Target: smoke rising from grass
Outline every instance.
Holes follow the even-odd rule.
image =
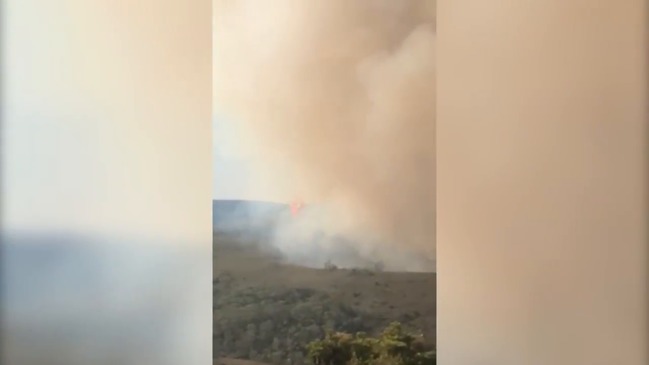
[[[414,250],[432,259],[434,255],[435,223],[435,1],[375,1],[299,1],[283,0],[271,2],[214,0],[214,110],[236,123],[240,148],[238,153],[253,165],[257,175],[255,183],[275,200],[282,201],[299,198],[310,204],[327,205],[327,222],[319,221],[316,228],[351,241],[366,243],[358,250],[390,259],[399,250]],[[279,227],[278,243],[290,251],[288,240],[317,230],[305,215]]]

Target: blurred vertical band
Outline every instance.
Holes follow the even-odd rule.
[[[438,5],[437,227],[438,289],[438,360],[445,365],[543,365],[648,364],[648,336],[647,217],[647,143],[647,3],[643,0],[601,2],[588,0],[506,1],[439,0]]]
[[[35,0],[2,0],[2,278],[2,364],[205,364],[211,362],[211,6],[210,0],[173,1],[165,0],[65,0],[54,2]]]

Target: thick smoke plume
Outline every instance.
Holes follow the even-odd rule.
[[[327,219],[315,223],[305,214],[297,226],[294,221],[281,227],[278,239],[285,249],[290,236],[319,229],[358,243],[359,249],[368,254],[391,257],[398,251],[416,251],[434,260],[435,217],[435,2],[422,0],[397,1],[385,0],[238,1],[214,0],[214,103],[216,112],[236,124],[241,148],[239,152],[259,171],[257,184],[281,201],[299,198],[310,204],[327,206]]]

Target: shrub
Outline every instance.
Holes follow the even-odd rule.
[[[307,346],[307,353],[308,357],[314,365],[436,365],[435,352],[425,342],[423,336],[414,335],[404,331],[400,323],[395,322],[389,325],[377,338],[369,337],[363,333],[351,334],[339,332],[331,332],[326,334],[325,338],[311,342]]]
[[[332,271],[337,270],[338,268],[335,264],[331,263],[331,261],[327,260],[329,261],[325,262],[324,267],[325,270]]]

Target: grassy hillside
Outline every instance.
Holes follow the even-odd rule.
[[[253,245],[243,244],[223,234],[216,233],[214,237],[214,302],[213,306],[214,330],[213,338],[214,358],[222,362],[243,359],[279,364],[305,364],[304,346],[311,341],[323,337],[328,330],[355,332],[361,331],[375,334],[393,321],[400,321],[407,328],[424,334],[428,341],[434,341],[435,327],[435,273],[397,273],[353,269],[347,270],[333,267],[315,269],[283,264],[278,256],[269,251],[263,252]]]

